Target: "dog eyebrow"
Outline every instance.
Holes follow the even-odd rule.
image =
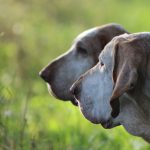
[[[78,41],[80,42],[77,42],[76,46],[77,48],[81,48],[86,49],[87,45],[86,47],[86,43],[85,45],[82,41]]]

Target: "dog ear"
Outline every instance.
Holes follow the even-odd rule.
[[[126,50],[122,50],[124,49],[123,47],[119,47],[119,45],[120,44],[116,43],[114,49],[114,62],[113,60],[114,66],[113,71],[112,71],[114,83],[114,87],[110,101],[110,102],[112,109],[112,117],[117,117],[119,113],[120,110],[119,97],[126,92],[133,89],[135,87],[137,80],[138,77],[136,63],[132,62],[135,61],[131,52],[130,54],[132,57],[128,56],[127,58],[127,54],[124,55],[124,53],[127,53],[130,51]]]

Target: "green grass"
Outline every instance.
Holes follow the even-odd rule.
[[[95,0],[91,1],[85,0],[78,0],[74,1],[66,0],[61,1],[55,0],[26,0],[22,1],[16,0],[0,0],[0,150],[84,150],[149,150],[150,146],[140,138],[128,134],[121,126],[110,130],[105,130],[99,125],[95,125],[86,120],[82,115],[78,109],[68,102],[59,101],[49,95],[45,83],[39,78],[38,73],[42,67],[46,65],[50,61],[67,50],[75,37],[81,32],[89,28],[112,22],[116,22],[121,24],[130,32],[150,31],[150,24],[149,17],[150,11],[149,7],[150,3],[149,0],[129,0]]]

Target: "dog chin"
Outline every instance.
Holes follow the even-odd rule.
[[[101,124],[102,127],[106,129],[110,129],[116,127],[116,126],[120,126],[121,124],[120,123],[116,124],[109,121],[104,124]]]
[[[79,106],[80,110],[84,117],[92,123],[95,124],[100,124],[100,120],[98,118],[91,115],[89,113],[90,111],[91,110],[87,108],[89,111],[89,112],[85,111],[84,110],[82,106],[81,106],[79,102]]]
[[[72,104],[76,106],[78,106],[78,102],[75,100],[73,96],[70,96],[72,95],[68,93],[67,95],[69,96],[65,97],[67,96],[62,96],[61,94],[61,96],[56,93],[52,88],[50,84],[49,83],[47,84],[48,90],[50,95],[54,96],[56,99],[66,101],[71,101]]]
[[[47,86],[49,94],[58,99],[60,98],[54,93],[54,91],[52,89],[50,84],[47,84]]]

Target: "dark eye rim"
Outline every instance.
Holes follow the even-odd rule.
[[[87,55],[88,53],[86,49],[81,47],[79,47],[78,46],[77,51],[82,54]]]
[[[104,66],[104,65],[103,61],[100,61],[100,65],[103,66]]]
[[[102,69],[105,65],[103,62],[103,61],[100,60],[99,64],[99,68]]]

